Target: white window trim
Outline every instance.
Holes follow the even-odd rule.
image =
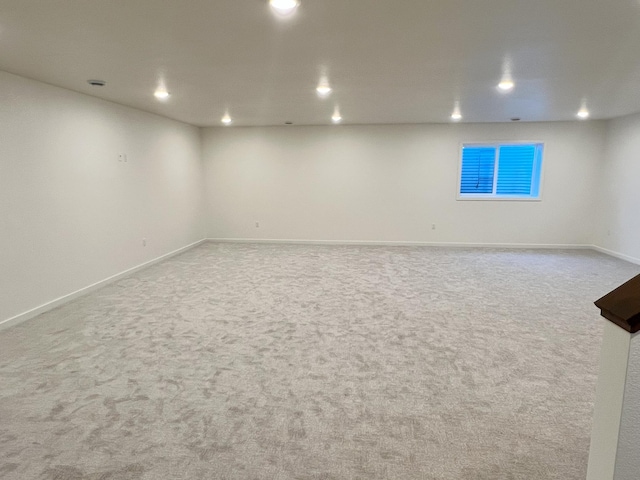
[[[545,164],[544,157],[541,162],[538,197],[513,196],[490,194],[461,194],[460,190],[462,170],[462,155],[464,146],[490,146],[513,145],[524,145],[537,144],[542,145],[543,157],[547,155],[547,147],[544,141],[535,140],[529,141],[516,140],[518,141],[508,140],[489,141],[486,140],[482,141],[465,141],[459,143],[458,156],[458,170],[456,190],[456,201],[489,201],[530,202],[542,202],[542,198]],[[494,191],[496,191],[497,175],[497,169],[499,158],[498,152],[494,170]]]

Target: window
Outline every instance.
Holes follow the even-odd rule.
[[[464,144],[462,148],[458,199],[524,199],[535,200],[540,198],[540,185],[543,145],[539,143],[514,143],[510,144]]]

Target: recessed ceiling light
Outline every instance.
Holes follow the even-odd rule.
[[[508,92],[512,90],[515,86],[515,83],[510,79],[504,79],[498,84],[497,88],[501,91],[504,92]]]
[[[513,80],[512,71],[512,63],[511,58],[507,55],[503,60],[501,80],[497,86],[498,91],[503,93],[510,92],[516,86]]]
[[[590,115],[590,113],[587,108],[583,106],[577,113],[576,115],[578,118],[583,120],[588,118]]]
[[[232,122],[232,120],[228,112],[227,111],[221,119],[221,122],[225,125],[227,126],[231,124]]]
[[[99,86],[101,87],[106,85],[106,81],[102,80],[95,79],[86,80],[88,81],[86,82],[92,86]]]
[[[331,94],[332,90],[332,89],[326,76],[322,76],[320,80],[318,85],[316,89],[317,93],[321,98],[325,98],[329,96]]]
[[[286,16],[292,14],[296,9],[299,5],[299,0],[270,0],[269,3],[272,9],[277,13],[281,15]]]
[[[158,87],[154,93],[154,95],[157,99],[161,100],[165,100],[169,98],[170,94],[166,89],[165,87]]]
[[[333,114],[331,119],[334,124],[338,124],[339,123],[342,121],[342,117],[339,111],[339,108],[336,106]]]
[[[462,115],[460,109],[459,103],[457,100],[454,105],[454,109],[450,117],[452,121],[456,122],[461,120],[462,119]]]

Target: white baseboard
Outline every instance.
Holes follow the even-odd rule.
[[[536,244],[514,243],[475,243],[453,242],[433,242],[411,241],[381,241],[359,240],[311,240],[289,239],[259,239],[237,238],[210,238],[206,240],[215,243],[270,244],[290,244],[313,245],[343,245],[366,246],[417,246],[440,247],[471,248],[498,248],[521,249],[591,249],[593,245],[579,244]]]
[[[0,331],[28,320],[73,300],[105,286],[131,274],[155,264],[193,248],[207,241],[203,239],[168,253],[109,277],[86,287],[80,289],[10,318],[0,321]]]
[[[578,250],[592,250],[636,264],[640,265],[640,259],[616,252],[591,244],[540,244],[518,243],[477,243],[455,242],[433,242],[411,241],[381,241],[359,240],[324,240],[292,239],[262,239],[240,238],[208,238],[207,242],[220,243],[266,244],[334,245],[375,246],[414,246],[437,247],[466,248],[493,248],[516,249],[555,249]]]
[[[601,253],[621,259],[635,264],[640,265],[640,258],[633,257],[620,253],[610,250],[594,245],[591,246],[592,249]]]

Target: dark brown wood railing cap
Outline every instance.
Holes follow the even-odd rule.
[[[601,315],[632,334],[640,331],[640,275],[635,277],[595,302],[595,304],[601,311]]]

